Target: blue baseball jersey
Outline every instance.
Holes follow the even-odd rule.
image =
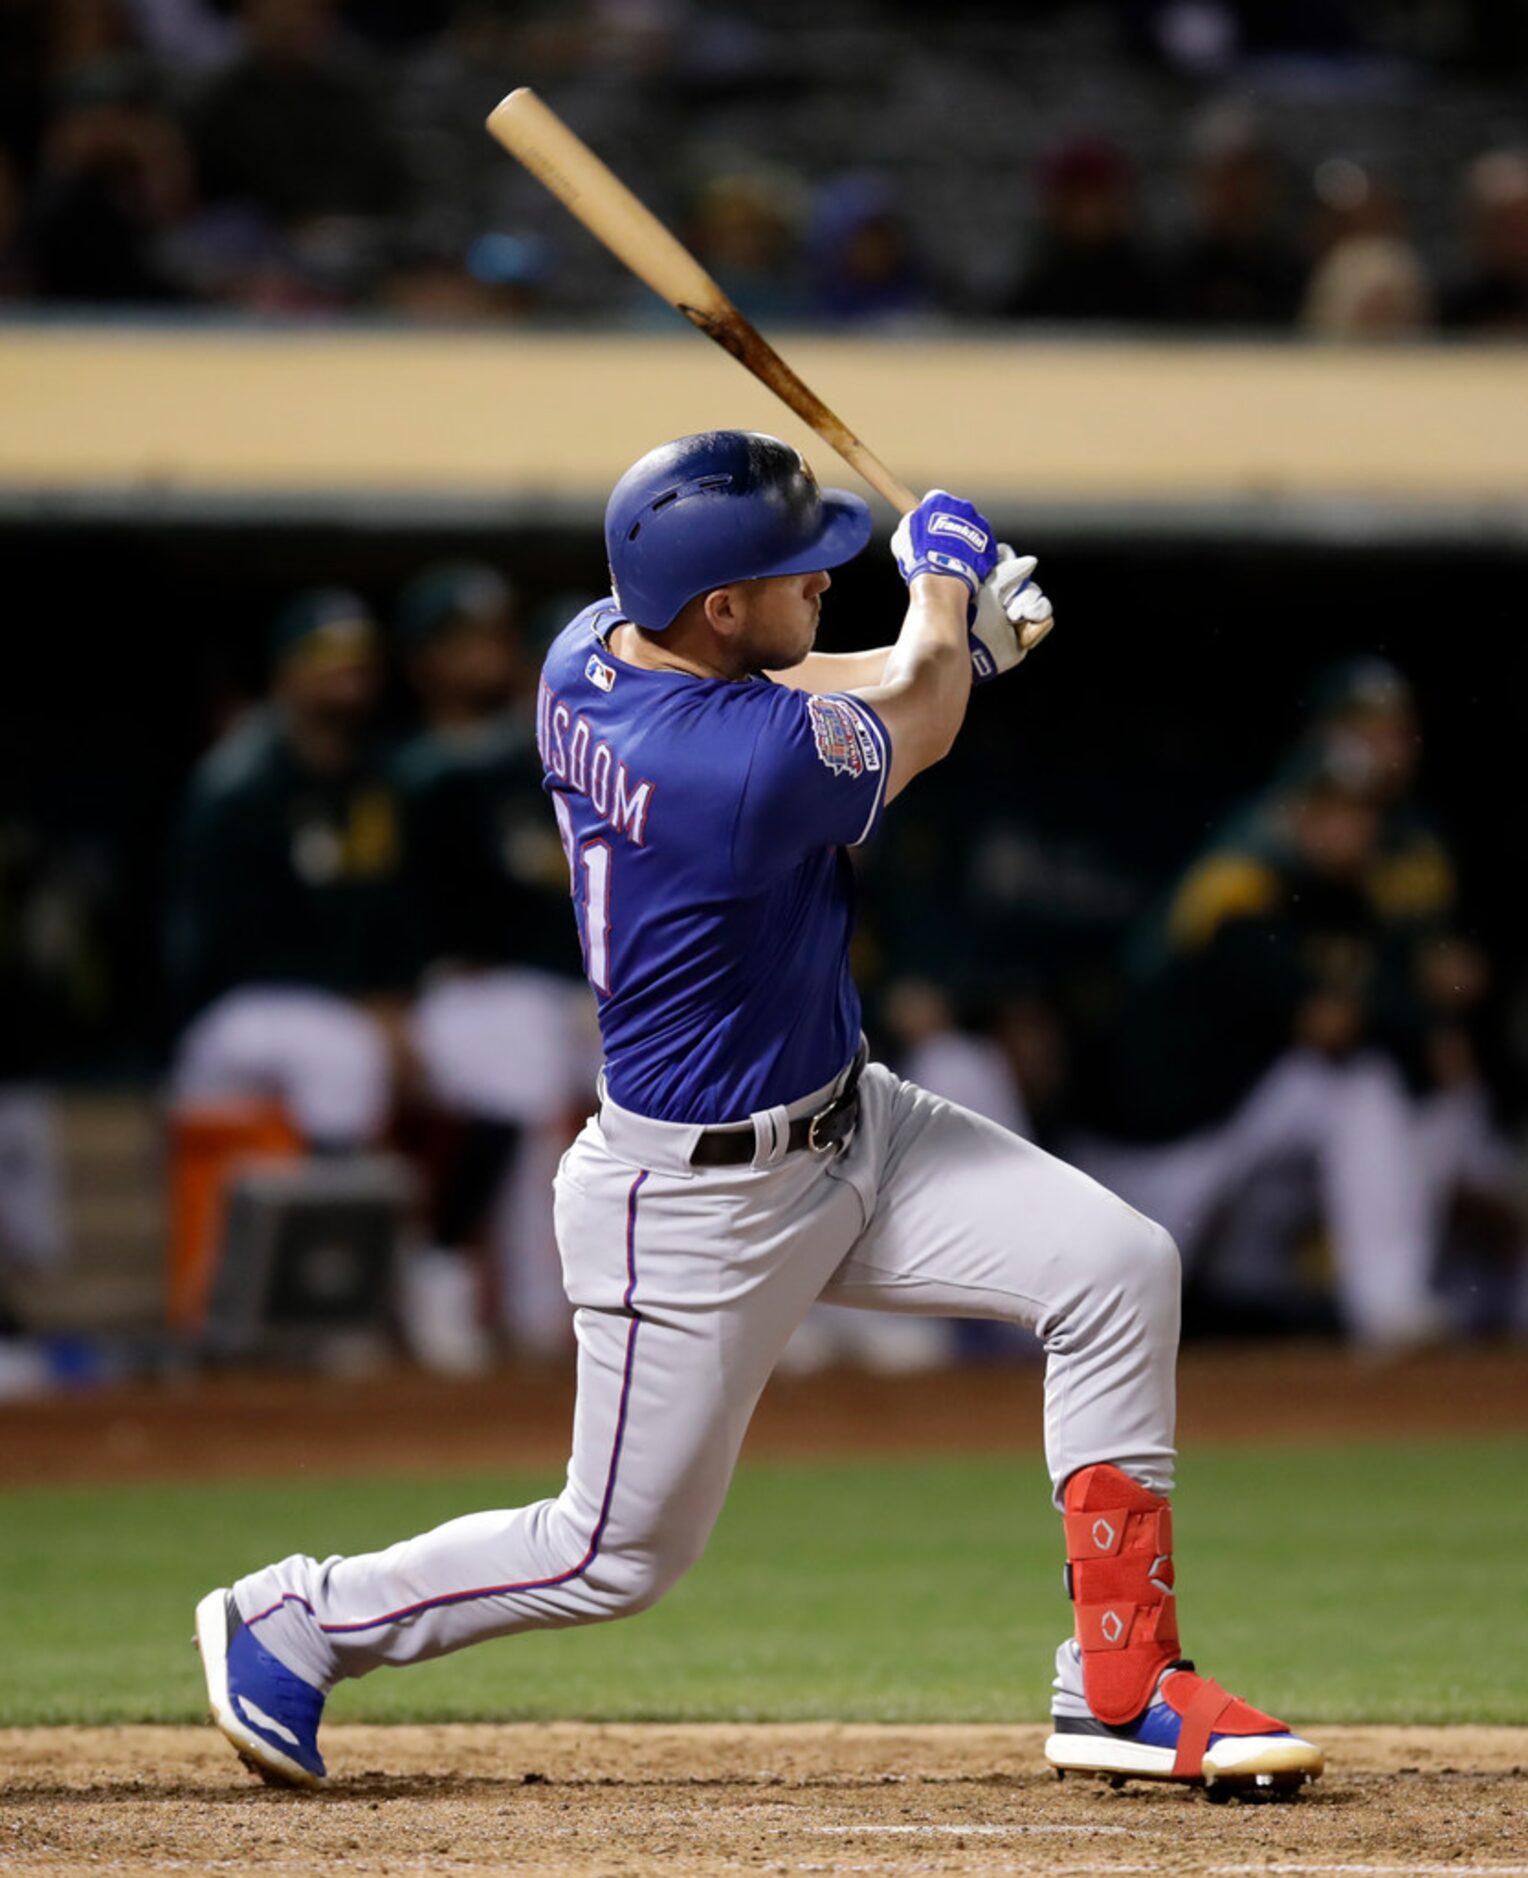
[[[608,598],[583,611],[555,640],[544,663],[538,702],[537,743],[568,859],[585,970],[598,1001],[609,1093],[620,1106],[663,1121],[717,1124],[793,1100],[829,1082],[855,1053],[860,1033],[860,1003],[848,963],[855,891],[847,850],[871,835],[884,803],[891,744],[883,724],[862,700],[842,694],[815,696],[759,678],[731,682],[632,666],[609,651],[608,635],[624,617]]]

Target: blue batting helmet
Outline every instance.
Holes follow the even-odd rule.
[[[632,466],[615,486],[606,508],[605,533],[614,597],[626,617],[650,631],[666,630],[688,601],[715,588],[746,579],[811,572],[840,565],[861,551],[874,527],[867,503],[847,490],[821,489],[798,451],[775,437],[751,431],[718,430],[685,437],[654,449]]]

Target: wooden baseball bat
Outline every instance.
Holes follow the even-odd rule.
[[[918,500],[770,346],[698,262],[567,125],[530,88],[521,87],[504,98],[486,120],[489,132],[548,188],[616,257],[703,333],[728,352],[782,400],[900,514],[915,508]]]

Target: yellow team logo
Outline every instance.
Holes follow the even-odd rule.
[[[398,863],[399,847],[396,809],[391,793],[381,787],[357,791],[351,799],[344,844],[344,872],[353,876],[374,876],[391,872]]]

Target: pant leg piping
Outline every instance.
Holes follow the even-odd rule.
[[[567,1571],[539,1580],[474,1588],[429,1598],[372,1619],[340,1624],[319,1624],[325,1635],[349,1635],[401,1622],[427,1611],[475,1600],[555,1588],[581,1577],[597,1558],[610,1515],[627,1421],[637,1339],[642,1320],[634,1311],[628,1329],[618,1416],[600,1512],[587,1549],[581,1560]],[[623,1303],[630,1310],[637,1280],[635,1247],[638,1197],[649,1173],[643,1169],[633,1180],[627,1199],[626,1258],[628,1281]]]

